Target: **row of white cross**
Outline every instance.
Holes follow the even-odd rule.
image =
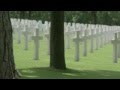
[[[95,44],[94,46],[94,40],[96,43],[96,50],[100,47],[101,47],[106,44],[108,43],[113,39],[114,39],[113,35],[115,35],[113,34],[120,31],[120,30],[117,26],[117,28],[113,28],[112,26],[110,27],[109,25],[108,29],[106,28],[96,29],[98,28],[88,29],[86,28],[85,30],[81,30],[83,29],[79,30],[73,32],[76,33],[75,38],[74,36],[73,40],[75,43],[75,60],[78,61],[79,61],[80,58],[79,45],[80,47],[79,43],[82,42],[83,44],[83,56],[87,56],[87,41],[89,38],[90,42],[90,51],[92,54],[95,48],[94,49]],[[69,37],[67,33],[66,36],[66,37]],[[68,39],[70,38],[66,38]],[[66,40],[68,41],[70,40]]]
[[[112,39],[114,39],[114,33],[119,32],[120,30],[120,26],[114,26],[100,25],[88,24],[70,23],[66,23],[65,21],[64,25],[65,43],[67,49],[71,48],[70,47],[70,44],[71,38],[75,44],[75,61],[79,61],[80,59],[80,54],[79,50],[80,42],[84,43],[83,44],[83,56],[87,56],[87,44],[88,38],[90,41],[90,52],[93,53],[96,48],[96,50],[100,47],[101,47],[106,44],[110,42],[111,42]],[[50,52],[50,29],[51,23],[47,21],[46,20],[44,24],[43,25],[42,21],[28,20],[21,20],[21,21],[18,19],[11,19],[12,24],[14,32],[17,33],[18,33],[18,43],[22,42],[21,41],[21,36],[22,32],[25,38],[25,50],[28,50],[28,41],[30,40],[34,40],[35,46],[35,52],[34,59],[39,59],[39,40],[42,40],[43,37],[40,36],[41,33],[44,34],[47,39],[48,50],[47,52],[49,56]]]

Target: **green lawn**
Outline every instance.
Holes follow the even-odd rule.
[[[112,58],[113,49],[112,44],[108,44],[99,49],[94,51],[94,53],[88,53],[88,55],[87,57],[83,57],[82,52],[82,45],[80,45],[80,49],[81,57],[79,62],[75,62],[74,59],[74,44],[71,40],[71,49],[66,49],[66,54],[65,52],[66,64],[68,69],[64,71],[60,70],[56,70],[52,69],[49,68],[49,57],[47,54],[47,45],[45,37],[40,43],[40,60],[33,60],[34,50],[34,45],[33,41],[29,42],[29,50],[27,51],[24,50],[24,41],[23,39],[21,44],[17,44],[17,40],[14,40],[14,53],[15,61],[17,69],[21,72],[23,80],[24,79],[117,79],[119,78],[120,80],[120,62],[117,63],[118,64],[113,63],[113,56]],[[88,52],[90,52],[90,48],[88,47]],[[87,45],[89,46],[89,44]],[[120,59],[118,60],[120,61]]]

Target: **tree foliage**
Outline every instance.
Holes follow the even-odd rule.
[[[69,22],[82,23],[87,23],[91,24],[94,23],[99,24],[114,25],[120,25],[120,11],[65,11],[65,22]],[[33,19],[38,20],[42,20],[43,22],[47,20],[48,21],[50,21],[50,13],[51,11],[22,11],[22,13],[24,12],[25,16],[21,18],[31,19],[32,21]],[[10,14],[12,18],[20,18],[21,16],[19,12],[21,11],[11,11]]]

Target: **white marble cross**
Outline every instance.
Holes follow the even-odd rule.
[[[103,28],[101,28],[100,33],[100,39],[99,37],[100,41],[100,46],[102,49],[103,45],[103,37],[104,31],[103,33]]]
[[[95,39],[96,43],[96,50],[98,50],[99,46],[99,28],[98,27],[95,29],[96,31],[95,37],[96,35],[96,41]]]
[[[21,35],[22,31],[21,33],[22,29],[21,31],[21,26],[17,28],[18,36],[18,42],[16,43],[20,44],[21,42]]]
[[[106,32],[107,32],[105,27],[103,27],[103,31],[102,38],[102,44],[105,45],[107,41],[106,38]]]
[[[27,27],[29,26],[26,26],[26,29],[24,28],[23,34],[25,38],[25,46],[24,50],[28,50],[28,40],[30,32],[29,31]]]
[[[87,37],[88,31],[86,30],[88,29],[84,30],[84,34],[83,41],[83,56],[87,56],[87,40],[89,37],[88,35]]]
[[[117,33],[115,33],[115,40],[113,40],[111,41],[113,45],[113,51],[114,49],[113,53],[113,57],[114,63],[117,63],[118,55],[118,45],[120,42],[120,40],[118,40],[117,35]]]
[[[90,52],[93,53],[94,49],[94,29],[91,29],[91,47]]]
[[[32,40],[34,40],[35,47],[34,60],[38,60],[39,58],[39,44],[40,42],[38,41],[44,39],[40,36],[39,35],[39,29],[37,27],[36,32],[34,36],[32,36]]]
[[[71,26],[66,26],[65,31],[65,38],[66,36],[65,41],[66,42],[65,45],[66,43],[66,48],[69,49],[70,49],[70,33],[71,35],[69,28]]]
[[[80,57],[80,52],[79,51],[80,47],[79,49],[79,44],[81,40],[80,36],[78,35],[80,35],[80,31],[76,31],[76,35],[77,33],[76,37],[73,38],[73,42],[75,42],[75,61],[79,61]]]

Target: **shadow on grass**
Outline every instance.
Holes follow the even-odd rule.
[[[46,67],[41,67],[43,68],[36,68],[22,69],[18,70],[21,72],[23,80],[24,79],[120,79],[120,72],[116,71],[100,70],[93,71],[91,70],[84,70],[82,71],[70,69],[64,70],[66,71],[61,70],[57,70]]]

